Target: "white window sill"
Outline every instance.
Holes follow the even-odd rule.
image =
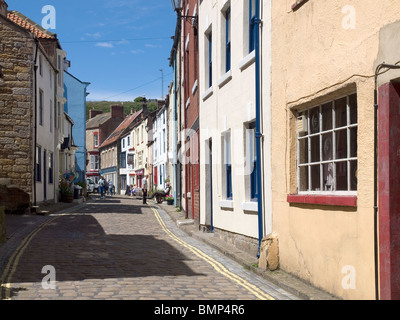
[[[230,70],[224,74],[219,80],[218,83],[218,87],[220,88],[222,87],[232,79],[232,70]]]
[[[250,53],[244,58],[239,62],[239,68],[242,72],[243,71],[255,62],[255,50],[254,50]]]
[[[233,209],[233,200],[222,200],[219,202],[219,206],[222,208],[227,209]]]
[[[213,88],[212,86],[206,90],[202,96],[202,100],[204,101],[210,97],[213,93]]]
[[[255,202],[243,202],[241,203],[241,207],[243,211],[256,212],[258,212],[258,202],[253,201]]]

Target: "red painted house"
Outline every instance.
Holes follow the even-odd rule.
[[[185,175],[185,183],[184,190],[186,190],[185,202],[186,216],[190,219],[194,219],[197,224],[200,220],[200,196],[199,157],[199,145],[198,141],[199,137],[199,58],[197,14],[198,12],[198,0],[184,0],[182,3],[182,38],[183,42],[182,55],[183,60],[182,77],[183,106],[185,138],[185,149],[186,160],[184,165]]]

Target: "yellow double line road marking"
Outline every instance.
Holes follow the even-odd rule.
[[[202,251],[182,240],[172,233],[167,227],[158,212],[154,207],[149,205],[153,211],[157,220],[162,228],[167,234],[170,237],[175,241],[191,251],[200,258],[204,260],[208,263],[218,272],[229,279],[235,282],[256,296],[259,300],[275,300],[275,299],[258,288],[237,275],[231,272],[227,269],[220,263],[207,255]]]
[[[15,272],[19,262],[19,260],[25,250],[31,241],[39,231],[43,229],[46,225],[55,220],[58,217],[54,217],[43,223],[41,225],[26,236],[18,247],[11,256],[4,270],[0,279],[0,285],[1,283],[0,292],[0,300],[8,300],[11,298],[10,293],[10,285],[11,279]],[[4,288],[4,298],[2,293]]]

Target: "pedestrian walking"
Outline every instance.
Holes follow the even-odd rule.
[[[101,176],[99,181],[98,182],[101,199],[105,198],[105,188],[104,186],[105,182],[103,177]]]
[[[112,179],[109,179],[108,184],[109,195],[113,195],[113,184],[111,180]]]
[[[148,189],[148,175],[146,174],[142,180],[142,186],[143,200],[143,204],[146,204],[146,201]]]

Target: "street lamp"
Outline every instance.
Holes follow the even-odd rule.
[[[189,18],[193,19],[193,26],[197,26],[197,22],[198,18],[197,16],[186,16],[181,14],[182,8],[183,10],[183,5],[182,0],[170,0],[172,1],[172,5],[174,9],[174,11],[176,11],[178,15],[178,17],[186,19]]]
[[[182,0],[171,0],[172,2],[172,6],[173,4],[174,11],[182,10]]]

